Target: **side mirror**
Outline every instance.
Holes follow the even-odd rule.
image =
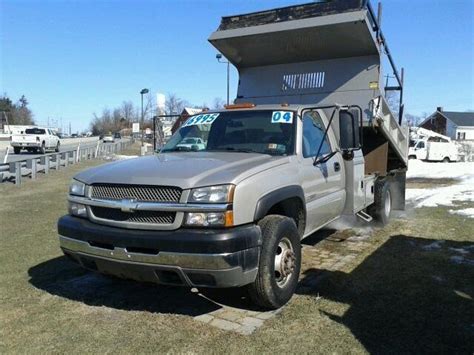
[[[342,151],[349,150],[355,150],[360,148],[360,129],[357,111],[341,110],[339,113],[339,119],[340,141],[340,147]]]

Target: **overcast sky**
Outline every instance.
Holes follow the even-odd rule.
[[[195,104],[212,103],[214,97],[226,97],[225,66],[216,62],[216,51],[206,40],[218,26],[221,16],[248,12],[305,2],[288,0],[257,1],[233,0],[177,0],[171,1],[133,0],[78,0],[74,1],[28,0],[0,0],[1,47],[0,52],[0,91],[15,100],[23,94],[27,97],[38,122],[44,124],[48,119],[62,118],[65,127],[70,120],[74,131],[87,128],[93,112],[100,113],[103,108],[117,106],[124,100],[133,100],[138,106],[140,98],[139,91],[146,86],[154,92],[173,92]],[[474,0],[384,0],[383,29],[398,67],[406,67],[405,110],[413,114],[432,113],[438,105],[452,111],[474,110],[474,31],[473,26]],[[237,73],[232,70],[231,96],[235,96]]]

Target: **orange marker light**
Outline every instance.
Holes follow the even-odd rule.
[[[233,215],[233,211],[228,211],[226,212],[225,213],[225,227],[230,227],[234,225]]]
[[[238,104],[224,105],[225,109],[237,109],[248,108],[252,108],[256,106],[255,104],[251,103],[242,103]]]

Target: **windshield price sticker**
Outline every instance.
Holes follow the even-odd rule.
[[[211,125],[220,114],[219,113],[215,113],[213,114],[202,114],[195,116],[190,117],[185,123],[183,127],[194,125]]]
[[[287,111],[274,111],[272,115],[272,119],[271,122],[274,123],[289,123],[289,124],[293,123],[293,112]]]

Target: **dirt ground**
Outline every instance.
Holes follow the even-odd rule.
[[[350,230],[324,230],[304,240],[304,259],[302,276],[297,294],[283,310],[249,335],[222,330],[193,318],[218,309],[220,304],[232,303],[240,307],[250,307],[238,289],[219,292],[203,290],[204,297],[187,289],[143,284],[96,275],[82,269],[62,256],[57,241],[56,220],[66,212],[66,193],[71,177],[78,171],[101,162],[88,161],[27,183],[19,188],[9,184],[0,184],[0,353],[11,353],[281,353],[458,353],[473,354],[474,348],[474,219],[449,213],[449,207],[423,208],[414,209],[409,206],[405,212],[398,213],[389,225],[382,229],[367,225],[360,225]],[[449,184],[453,181],[414,181],[412,186]]]

